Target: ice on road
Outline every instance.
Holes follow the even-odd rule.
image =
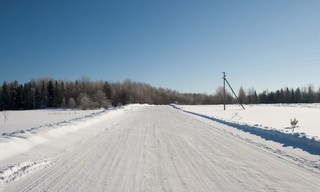
[[[212,125],[179,111],[166,106],[144,106],[131,113],[123,114],[123,119],[109,127],[108,122],[104,122],[106,128],[101,131],[94,137],[60,156],[58,160],[50,166],[41,170],[36,173],[28,175],[5,186],[4,191],[93,191],[128,192],[133,191],[140,192],[144,191],[149,192],[175,191],[179,192],[239,191],[316,191],[320,189],[320,174],[311,170],[268,152],[237,137],[222,128],[218,128],[219,124]]]

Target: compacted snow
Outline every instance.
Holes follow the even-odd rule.
[[[103,111],[81,118],[56,124],[47,128],[35,129],[12,134],[5,134],[0,137],[0,191],[120,191],[180,191],[296,191],[317,191],[320,187],[320,156],[297,148],[288,147],[276,142],[234,128],[219,122],[167,106],[130,105],[123,108],[109,111]]]

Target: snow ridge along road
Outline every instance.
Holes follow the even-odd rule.
[[[145,191],[151,192],[170,191],[184,192],[189,191],[205,192],[212,191],[316,191],[320,189],[319,156],[309,154],[303,151],[287,148],[218,123],[184,113],[167,106],[144,106],[124,114],[116,123],[104,122],[105,129],[96,129],[97,133],[89,139],[59,155],[51,165],[2,186],[3,191],[109,191],[115,192],[134,191],[138,192]]]

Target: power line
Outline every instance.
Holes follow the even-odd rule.
[[[316,65],[320,65],[320,57],[319,52],[316,53],[303,56],[295,57],[287,59],[285,59],[273,62],[263,63],[257,65],[248,66],[239,70],[242,72],[248,73],[265,72],[274,72],[283,70],[287,70],[299,68],[304,67],[308,67]],[[307,57],[312,56],[314,55],[318,55],[318,57],[315,57],[309,58]]]

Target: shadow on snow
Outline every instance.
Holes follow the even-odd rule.
[[[236,123],[226,121],[216,118],[201,114],[188,111],[182,109],[174,105],[170,106],[174,108],[190,114],[195,115],[214,121],[224,124],[242,131],[250,133],[259,136],[264,139],[274,141],[280,143],[285,147],[290,146],[294,148],[299,148],[314,155],[320,155],[320,142],[316,140],[313,138],[308,138],[304,135],[300,135],[299,133],[289,134],[284,133],[278,130],[273,130],[263,129],[256,127],[248,125],[244,125]]]

